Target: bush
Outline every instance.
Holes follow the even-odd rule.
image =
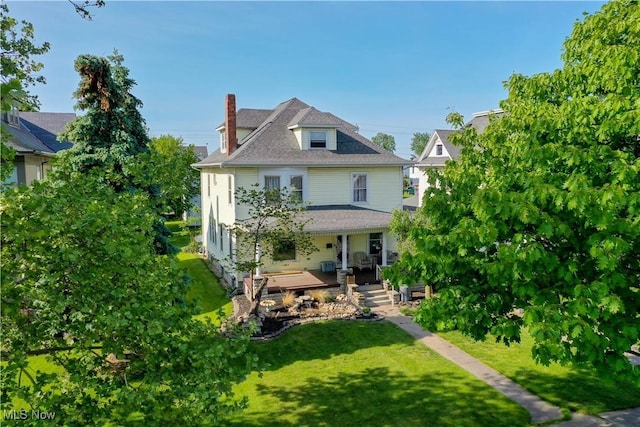
[[[295,293],[290,291],[286,291],[283,296],[282,298],[282,302],[284,307],[292,307],[295,303],[296,295]]]
[[[310,296],[315,300],[320,303],[324,303],[328,301],[330,298],[329,292],[325,290],[315,290],[310,292]]]

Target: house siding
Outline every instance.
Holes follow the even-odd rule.
[[[370,209],[389,212],[402,206],[402,167],[381,167],[368,167],[328,168],[309,168],[309,202],[314,205],[356,204]],[[353,203],[351,183],[353,173],[366,173],[368,181],[367,185],[368,201],[364,203]]]

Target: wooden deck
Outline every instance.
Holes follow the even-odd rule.
[[[279,273],[264,273],[269,279],[267,286],[268,288],[268,293],[278,293],[289,290],[296,291],[339,287],[336,272],[322,272],[318,270],[312,271],[295,271]],[[354,269],[356,283],[362,285],[366,283],[372,284],[377,282],[375,278],[375,271],[371,270],[358,271]]]

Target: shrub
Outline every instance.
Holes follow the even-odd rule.
[[[283,306],[288,307],[292,307],[295,303],[296,295],[295,293],[290,291],[286,291],[283,296],[282,299]]]
[[[330,297],[329,292],[325,290],[315,290],[310,292],[310,296],[315,300],[320,303],[324,303],[328,301]]]

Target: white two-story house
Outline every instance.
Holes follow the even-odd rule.
[[[341,270],[356,266],[361,254],[369,255],[375,265],[387,265],[396,246],[387,229],[394,209],[402,209],[403,167],[412,163],[383,149],[358,133],[357,127],[329,113],[322,112],[295,98],[286,101],[271,109],[236,109],[234,95],[227,95],[225,120],[217,129],[220,135],[220,148],[193,166],[201,171],[203,247],[210,260],[215,263],[233,256],[236,245],[229,226],[248,216],[247,207],[236,204],[234,191],[241,187],[248,188],[256,184],[269,189],[285,187],[298,194],[306,207],[303,215],[311,220],[304,229],[312,235],[317,251],[305,257],[299,256],[291,249],[266,261],[262,272]],[[223,278],[231,284],[237,283],[243,275],[222,263]]]
[[[427,189],[432,185],[425,174],[426,170],[435,168],[440,169],[444,168],[447,161],[452,160],[456,160],[460,155],[460,148],[450,142],[449,137],[455,131],[451,130],[435,129],[428,142],[415,165],[419,172],[419,193],[418,205],[422,206],[424,195]],[[504,112],[500,109],[474,113],[471,120],[464,126],[469,127],[474,127],[477,133],[481,134],[489,124],[490,116],[494,114],[497,118]]]

